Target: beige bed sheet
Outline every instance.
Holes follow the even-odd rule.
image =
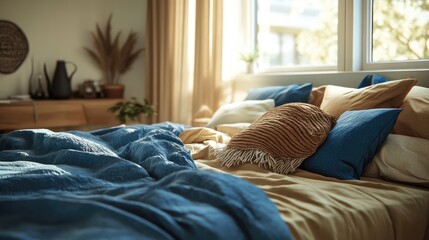
[[[199,169],[204,170],[222,172],[238,176],[260,187],[276,205],[283,219],[287,224],[295,239],[360,239],[372,239],[383,240],[402,239],[406,240],[429,239],[429,189],[421,188],[389,182],[373,178],[363,178],[359,180],[337,180],[301,170],[286,176],[270,172],[256,165],[246,164],[230,168],[223,167],[211,154],[212,150],[228,142],[228,137],[223,135],[216,131],[203,128],[196,128],[187,130],[181,134],[181,138],[189,149]]]

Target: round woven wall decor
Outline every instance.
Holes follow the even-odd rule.
[[[22,63],[25,59],[28,53],[28,43],[27,39],[25,35],[19,27],[13,23],[9,21],[4,20],[0,20],[0,73],[6,73],[4,74],[12,73],[17,70]]]

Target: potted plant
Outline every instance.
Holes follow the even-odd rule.
[[[240,60],[241,60],[246,63],[246,73],[254,73],[255,63],[259,56],[258,50],[257,52],[255,49],[255,51],[245,54],[240,54]]]
[[[150,104],[148,100],[146,99],[145,99],[143,104],[139,103],[135,97],[132,97],[130,101],[122,102],[124,101],[118,102],[107,110],[116,114],[116,118],[121,124],[125,124],[128,120],[141,122],[139,118],[141,114],[143,114],[148,117],[153,116],[156,112],[154,106]]]
[[[129,70],[135,61],[143,50],[143,48],[138,49],[134,49],[137,42],[137,33],[133,31],[130,32],[122,45],[120,42],[121,32],[119,31],[112,39],[111,30],[111,23],[112,15],[110,15],[103,33],[97,22],[96,26],[96,32],[92,32],[92,34],[94,49],[92,49],[85,47],[84,48],[89,55],[103,72],[103,79],[105,83],[103,86],[104,96],[107,98],[123,98],[124,85],[119,83],[120,76]]]

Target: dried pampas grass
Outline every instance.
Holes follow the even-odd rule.
[[[111,32],[111,25],[112,13],[107,22],[104,33],[97,22],[96,27],[96,32],[92,32],[93,44],[95,48],[93,50],[87,47],[83,47],[89,55],[103,72],[104,81],[109,84],[118,84],[120,75],[128,71],[140,54],[144,49],[142,48],[135,50],[134,49],[138,39],[136,32],[130,31],[125,41],[121,46],[120,41],[120,37],[122,33],[120,30],[112,39]]]

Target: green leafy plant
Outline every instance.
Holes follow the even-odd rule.
[[[255,62],[258,58],[259,57],[259,53],[257,50],[253,50],[255,51],[245,54],[240,54],[240,60],[241,60],[246,63],[246,73],[253,74],[255,70]]]
[[[85,50],[103,72],[104,81],[109,84],[118,84],[120,75],[128,71],[143,50],[143,48],[135,50],[134,49],[137,42],[137,33],[131,30],[122,46],[120,43],[121,32],[119,31],[112,39],[111,30],[111,25],[112,13],[107,22],[106,27],[103,32],[97,22],[96,27],[96,32],[92,32],[93,44],[95,48],[94,50],[84,47]]]
[[[251,63],[255,62],[258,58],[259,56],[259,52],[257,51],[253,51],[253,52],[245,54],[240,54],[240,60],[241,60],[247,63]]]
[[[116,118],[120,123],[124,124],[129,120],[133,121],[138,120],[138,115],[143,114],[148,117],[152,116],[157,113],[156,112],[154,106],[150,104],[148,100],[146,99],[145,99],[143,104],[139,103],[135,97],[131,97],[130,101],[122,102],[118,102],[107,110],[116,114]]]

